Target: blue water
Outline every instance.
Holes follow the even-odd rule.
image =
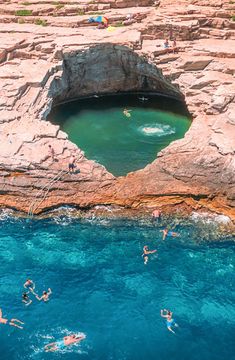
[[[0,325],[0,360],[32,359],[39,360],[60,359],[73,360],[77,359],[124,360],[169,360],[235,360],[235,290],[234,286],[235,246],[232,237],[228,237],[225,242],[208,242],[203,239],[212,237],[208,228],[198,229],[193,225],[178,225],[176,229],[182,237],[161,241],[160,226],[137,222],[104,220],[100,221],[74,220],[58,216],[54,219],[29,221],[10,218],[0,221],[0,290],[0,306],[3,310],[3,315],[8,318],[15,317],[25,322],[24,330],[19,330],[6,325]],[[35,281],[37,290],[40,294],[50,286],[53,292],[49,303],[40,303],[33,298],[33,303],[27,308],[21,303],[22,285],[28,276]],[[86,338],[81,344],[57,353],[45,353],[42,348],[48,343],[59,339],[71,332],[82,332],[86,334]],[[167,331],[165,322],[159,315],[161,308],[170,308],[174,313],[174,319],[179,325],[175,336]],[[158,255],[151,256],[148,265],[143,265],[142,250],[144,245],[158,249]]]

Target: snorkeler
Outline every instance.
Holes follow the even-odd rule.
[[[144,260],[144,264],[146,265],[148,261],[148,258],[149,254],[152,254],[158,251],[156,250],[148,250],[148,246],[144,246],[143,248],[143,252],[142,256]]]
[[[26,304],[24,305],[27,306],[31,304],[32,302],[32,301],[27,294],[28,293],[23,293],[22,296],[22,302]]]
[[[131,117],[131,116],[130,112],[132,111],[125,108],[123,111],[123,114],[127,117]]]
[[[9,323],[10,326],[13,326],[19,328],[19,329],[23,329],[23,327],[15,323],[16,322],[18,322],[20,324],[24,324],[24,323],[17,319],[11,319],[9,322],[9,320],[2,317],[2,311],[0,308],[0,324],[5,324]]]
[[[43,291],[43,293],[41,297],[40,298],[37,294],[36,297],[39,301],[41,301],[43,300],[45,302],[49,301],[49,297],[52,293],[51,289],[49,288],[48,287],[48,291]]]
[[[173,313],[171,311],[164,309],[165,310],[161,310],[161,317],[166,318],[167,329],[173,333],[175,334],[175,333],[172,328],[172,326],[178,327],[178,325],[177,325],[172,317]]]
[[[176,237],[181,236],[177,233],[172,231],[170,231],[166,228],[167,229],[160,230],[160,232],[163,232],[163,240],[167,239],[165,238],[168,237]]]
[[[33,281],[29,279],[27,279],[23,286],[24,286],[24,288],[29,290],[30,291],[34,294],[35,285]]]
[[[73,334],[63,338],[63,340],[62,340],[48,344],[44,347],[44,348],[46,352],[53,351],[51,352],[55,351],[60,350],[66,347],[67,346],[72,345],[78,343],[84,339],[85,339],[86,336],[82,334],[82,335]]]

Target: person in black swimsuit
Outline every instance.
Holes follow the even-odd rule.
[[[26,304],[24,305],[27,306],[31,304],[32,302],[32,301],[27,294],[28,293],[23,293],[22,296],[22,302]]]
[[[68,163],[69,171],[70,173],[74,173],[75,165],[75,156],[73,155],[71,155],[69,159],[69,165]]]

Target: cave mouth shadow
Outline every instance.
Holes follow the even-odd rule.
[[[157,93],[149,92],[122,92],[113,94],[95,94],[86,97],[82,97],[72,101],[62,103],[54,107],[48,117],[51,122],[60,126],[61,130],[67,133],[69,140],[76,144],[80,149],[84,151],[87,159],[94,160],[102,165],[115,176],[125,176],[127,173],[141,169],[152,162],[156,157],[159,152],[175,140],[182,138],[191,125],[190,115],[184,102],[169,96],[164,96]],[[123,111],[125,109],[130,110],[127,117]]]

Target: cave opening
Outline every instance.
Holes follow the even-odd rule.
[[[86,158],[93,160],[103,165],[110,172],[115,176],[123,176],[130,172],[141,169],[156,159],[157,154],[174,140],[182,138],[191,125],[191,120],[184,102],[174,98],[153,93],[131,92],[133,93],[127,93],[95,95],[81,98],[55,106],[49,115],[48,120],[55,124],[59,124],[61,129],[67,133],[70,140],[84,151]]]

